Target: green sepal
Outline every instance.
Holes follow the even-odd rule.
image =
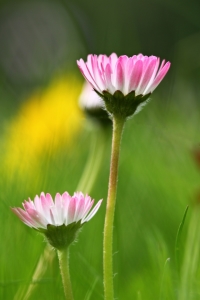
[[[68,248],[70,244],[74,242],[76,239],[78,234],[84,223],[82,224],[81,225],[81,221],[77,222],[74,222],[66,226],[65,224],[58,226],[53,225],[49,224],[47,225],[47,229],[39,228],[38,231],[44,234],[48,242],[55,248],[59,250],[62,250]]]
[[[104,96],[99,92],[95,89],[94,90],[99,96],[100,97],[104,100]]]
[[[130,92],[130,93],[125,96],[121,91],[117,90],[113,95],[106,91],[102,91],[104,92],[102,94],[95,90],[95,91],[104,101],[106,109],[110,114],[121,117],[122,118],[126,118],[134,114],[140,104],[144,102],[150,97],[151,93],[148,94],[143,96],[142,94],[140,95],[135,96],[135,91]]]

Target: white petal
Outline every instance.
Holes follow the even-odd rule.
[[[82,219],[81,224],[85,222],[87,222],[95,215],[99,208],[103,200],[102,198],[101,200],[99,200],[95,207],[93,209],[89,214],[88,216]]]

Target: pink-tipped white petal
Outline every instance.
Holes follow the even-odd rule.
[[[112,93],[116,92],[115,91],[115,89],[112,82],[112,70],[110,64],[107,64],[105,68],[105,72],[104,77],[105,75],[105,81],[107,88],[107,90],[111,92]]]
[[[135,91],[137,88],[141,79],[143,70],[143,62],[141,60],[137,60],[135,63],[135,64],[129,78],[128,93],[132,91]]]
[[[38,225],[38,223],[33,220],[32,219],[27,212],[20,208],[11,208],[11,209],[15,214],[16,215],[20,218],[22,222],[23,222],[30,227],[36,228]]]
[[[72,197],[69,204],[68,209],[68,224],[72,223],[73,221],[74,223],[74,217],[76,209],[76,201],[75,197]]]
[[[77,205],[76,210],[74,217],[75,220],[79,220],[82,219],[83,210],[84,206],[84,198],[82,198],[78,201]]]
[[[58,222],[61,226],[62,225],[64,221],[64,217],[63,202],[62,196],[58,193],[57,192],[55,199],[55,207],[58,217]]]
[[[59,226],[60,224],[61,226],[60,221],[60,217],[57,211],[57,207],[56,209],[55,205],[51,207],[50,210],[50,216],[53,223],[53,225]]]
[[[116,90],[118,90],[122,91],[124,83],[124,76],[122,67],[121,62],[119,59],[116,65],[115,74],[115,82],[114,87],[115,85]]]
[[[146,94],[148,94],[149,88],[152,84],[154,80],[158,70],[160,62],[160,58],[155,58],[157,59],[156,62],[153,72],[149,81],[143,93]]]
[[[37,224],[37,227],[42,228],[46,228],[47,224],[47,220],[46,219],[40,212],[30,208],[30,209],[27,210],[27,212],[29,216],[32,220],[33,221]]]
[[[46,197],[46,201],[47,201],[49,206],[53,206],[54,204],[52,197],[49,193],[47,193],[45,199]]]
[[[167,73],[169,69],[171,64],[169,63],[171,62],[167,62],[163,67],[158,73],[152,84],[149,88],[149,91],[152,92],[153,92],[165,76]]]
[[[158,57],[154,56],[145,56],[141,54],[135,55],[131,57],[127,57],[125,54],[119,57],[113,52],[109,57],[105,55],[88,55],[87,62],[84,62],[81,58],[77,63],[83,75],[86,79],[92,86],[92,87],[102,94],[105,90],[112,94],[119,90],[125,95],[133,91],[135,91],[136,96],[140,94],[145,95],[153,91],[163,79],[170,67],[170,63],[163,61],[158,72],[158,70],[160,61]]]
[[[91,200],[91,197],[87,196],[89,195],[86,195],[85,199],[85,203],[82,214],[83,219],[88,213],[93,205],[94,201],[95,200]]]
[[[137,94],[143,94],[144,91],[150,81],[156,65],[157,61],[156,59],[153,59],[148,65],[144,73],[141,81],[140,86],[138,89]]]
[[[91,77],[94,81],[99,90],[101,90],[101,88],[102,84],[101,79],[99,75],[99,70],[97,61],[95,56],[91,55],[88,55],[88,59],[86,65],[86,67]]]
[[[109,62],[112,70],[114,70],[116,64],[118,59],[118,55],[117,57],[116,53],[112,53],[109,57]]]
[[[40,197],[38,196],[35,197],[34,202],[29,199],[29,201],[24,201],[23,206],[25,210],[18,208],[10,208],[21,220],[23,222],[30,227],[38,229],[42,228],[46,230],[48,224],[56,226],[66,225],[66,226],[74,222],[80,222],[82,223],[90,220],[98,209],[102,201],[99,201],[90,214],[89,212],[94,202],[89,195],[85,195],[81,192],[74,193],[72,197],[66,192],[61,195],[58,192],[55,197],[55,201],[54,202],[50,194],[41,193]]]
[[[43,214],[45,217],[48,223],[51,224],[52,222],[51,214],[50,213],[50,208],[55,204],[50,204],[49,206],[49,202],[47,198],[44,194],[41,194],[40,196],[42,208]],[[52,201],[53,203],[53,200]]]
[[[71,200],[71,196],[66,192],[65,193],[64,192],[62,196],[63,202],[63,208],[64,212],[63,217],[63,224],[67,225],[69,224],[68,221],[68,210],[69,204]]]
[[[78,66],[81,72],[87,81],[91,84],[93,88],[100,91],[100,89],[96,83],[95,83],[94,79],[91,75],[90,70],[89,72],[88,68],[83,60],[82,59],[79,61],[77,61]]]
[[[40,197],[37,195],[36,195],[34,199],[35,210],[42,214],[43,214],[43,209]]]
[[[104,199],[100,200],[99,200],[95,207],[93,209],[89,214],[89,215],[82,219],[81,223],[87,222],[95,215],[99,208],[103,200]]]
[[[32,202],[29,198],[29,201],[27,201],[25,200],[22,204],[25,210],[29,209],[30,208],[35,209],[35,204],[34,206],[33,200]]]

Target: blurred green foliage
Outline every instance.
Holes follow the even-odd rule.
[[[3,163],[3,148],[6,130],[12,117],[16,115],[22,101],[25,101],[35,88],[44,86],[57,74],[76,69],[75,59],[85,58],[88,53],[112,53],[132,55],[141,52],[148,55],[153,54],[172,61],[172,68],[160,87],[154,93],[152,102],[139,114],[127,122],[123,138],[119,172],[119,182],[114,232],[114,261],[116,297],[120,299],[153,300],[182,300],[180,295],[187,295],[187,300],[200,300],[200,292],[198,284],[200,279],[199,258],[199,238],[195,236],[190,238],[190,232],[198,232],[198,210],[191,205],[200,186],[200,177],[191,155],[192,148],[199,144],[200,114],[199,96],[200,64],[199,52],[200,48],[200,36],[199,1],[146,0],[142,1],[90,1],[14,1],[2,0],[0,4],[0,41],[1,45],[0,54],[0,123],[1,167]],[[29,176],[20,177],[17,171],[13,174],[1,168],[0,189],[0,299],[21,299],[16,295],[19,290],[33,284],[35,288],[30,299],[64,299],[57,259],[51,249],[53,259],[42,278],[37,282],[32,282],[32,277],[40,255],[45,247],[43,237],[21,223],[9,210],[9,206],[20,206],[22,201],[43,191],[53,193],[67,191],[71,194],[75,191],[89,155],[95,132],[88,131],[83,120],[83,126],[73,146],[73,151],[63,148],[52,154],[51,149],[40,158],[40,172],[36,173],[33,179]],[[79,300],[103,299],[102,268],[102,250],[103,230],[109,169],[110,143],[110,133],[107,133],[106,147],[99,174],[91,193],[96,200],[103,198],[104,202],[99,212],[91,222],[85,225],[77,243],[71,247],[71,255],[70,266],[75,298]],[[182,234],[182,247],[180,252],[181,270],[177,271],[175,263],[174,251],[176,234],[187,203],[191,204]],[[190,278],[190,285],[186,287],[187,273]],[[189,245],[194,245],[196,255],[192,256],[193,250]]]
[[[152,101],[140,114],[128,121],[124,132],[120,164],[119,183],[114,231],[114,262],[116,295],[121,299],[175,299],[179,286],[175,263],[174,251],[176,234],[187,203],[191,204],[199,185],[199,175],[191,156],[191,150],[199,141],[197,124],[200,116],[199,110],[195,110],[193,120],[188,121],[189,116],[184,108],[178,109],[176,103],[162,105],[155,96]],[[0,206],[0,217],[1,221],[0,234],[2,238],[0,250],[1,279],[0,298],[5,299],[21,299],[13,298],[20,286],[28,286],[31,282],[31,278],[39,257],[45,246],[43,237],[21,223],[9,210],[9,206],[19,206],[23,200],[29,196],[32,198],[41,191],[50,192],[53,196],[58,191],[63,192],[67,189],[71,194],[75,191],[90,150],[90,144],[93,140],[92,133],[83,129],[77,139],[72,153],[64,149],[41,160],[41,173],[35,176],[34,182],[27,177],[16,176],[12,178],[8,175],[2,174],[0,193],[1,199]],[[71,258],[70,263],[75,299],[88,299],[87,294],[92,292],[91,299],[103,299],[102,272],[102,237],[106,200],[109,169],[110,141],[109,133],[107,133],[107,144],[99,175],[90,195],[97,200],[104,197],[104,202],[99,212],[91,222],[85,225],[77,243],[71,247]],[[45,274],[38,282],[34,283],[36,287],[30,299],[62,299],[63,295],[57,260],[54,258],[53,262],[48,266]],[[191,207],[183,231],[183,247],[180,252],[182,265],[185,245],[185,238],[191,213]],[[197,282],[199,277],[194,277]],[[199,294],[199,289],[194,292]],[[168,113],[165,112],[168,105]]]

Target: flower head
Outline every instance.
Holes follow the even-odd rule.
[[[51,245],[58,249],[67,246],[72,242],[73,242],[76,236],[76,232],[81,228],[84,223],[89,221],[97,212],[101,204],[102,200],[99,200],[95,207],[94,207],[90,213],[89,212],[93,205],[94,202],[89,195],[84,196],[82,192],[76,192],[72,197],[66,192],[61,195],[58,192],[55,197],[55,201],[53,201],[51,195],[47,193],[46,195],[42,192],[40,196],[36,196],[33,201],[29,198],[28,202],[26,199],[23,203],[24,210],[20,208],[11,208],[14,213],[27,225],[45,234],[49,241]]]
[[[102,99],[94,90],[90,84],[86,81],[83,86],[81,93],[79,97],[79,104],[83,111],[90,117],[94,120],[95,120],[103,126],[107,127],[107,126],[111,124],[111,121],[107,112],[105,109],[105,105],[103,100]]]
[[[104,107],[104,103],[100,96],[96,94],[92,87],[88,82],[89,81],[85,81],[85,82],[82,89],[81,93],[79,97],[79,103],[80,107],[84,110],[97,109],[101,109]]]
[[[170,62],[165,62],[164,59],[160,65],[160,58],[153,56],[145,56],[141,54],[128,57],[124,55],[119,57],[114,53],[109,56],[103,55],[88,55],[87,62],[85,62],[81,58],[77,63],[80,70],[85,78],[92,86],[97,93],[104,99],[107,110],[112,114],[119,111],[127,117],[135,112],[140,104],[148,99],[150,95],[160,83],[170,68]],[[125,98],[127,104],[123,103],[123,105],[129,107],[128,111],[123,109],[121,105],[116,109],[119,105],[111,102],[123,101],[122,98]],[[132,102],[132,109],[129,108]]]

